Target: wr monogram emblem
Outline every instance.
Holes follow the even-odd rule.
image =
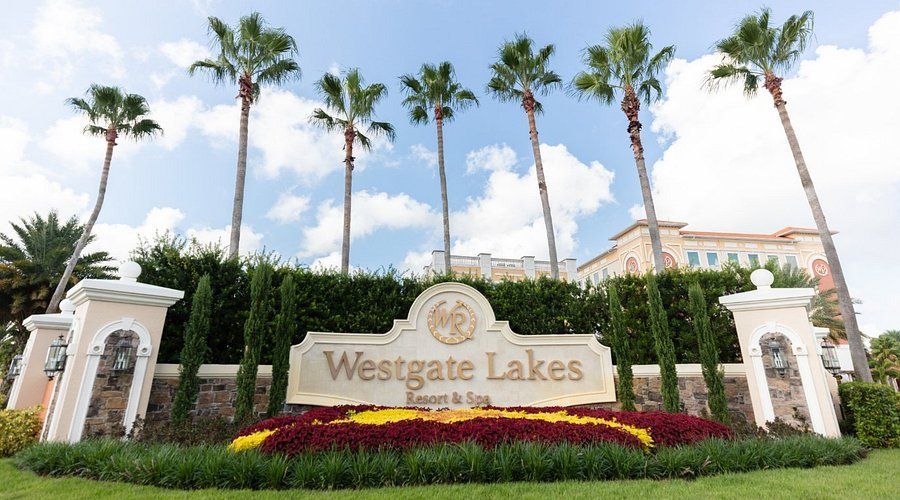
[[[450,345],[457,344],[472,338],[476,325],[476,316],[474,311],[468,304],[458,299],[453,307],[449,307],[446,301],[442,300],[435,303],[428,313],[427,320],[429,331],[438,341]]]

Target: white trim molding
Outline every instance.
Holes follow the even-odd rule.
[[[200,378],[236,378],[240,365],[236,364],[204,364],[199,367],[197,375]],[[154,374],[154,378],[165,379],[178,379],[180,375],[180,364],[167,364],[161,363],[156,365]],[[271,378],[272,374],[272,365],[259,365],[258,368],[257,376],[263,378]]]
[[[135,305],[143,305],[168,307],[184,297],[183,291],[131,281],[119,280],[83,279],[70,289],[67,293],[67,297],[77,306],[90,300],[123,303]]]

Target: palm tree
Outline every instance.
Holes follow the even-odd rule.
[[[822,242],[826,258],[830,264],[841,314],[850,348],[856,378],[865,381],[872,380],[853,304],[834,242],[798,140],[792,125],[783,96],[781,74],[790,69],[805,49],[813,30],[813,13],[809,11],[789,17],[781,26],[770,26],[770,10],[762,9],[758,14],[748,15],[738,23],[732,35],[717,42],[716,47],[723,55],[723,62],[717,65],[709,72],[707,85],[714,90],[719,83],[742,82],[745,94],[749,97],[755,95],[760,83],[771,95],[783,128]]]
[[[310,118],[311,122],[320,126],[329,131],[339,130],[343,132],[345,143],[345,173],[343,227],[341,262],[341,272],[346,275],[349,271],[349,261],[352,179],[355,158],[353,154],[354,144],[359,144],[364,150],[371,150],[371,139],[364,134],[362,129],[374,136],[384,136],[393,142],[395,135],[394,127],[389,123],[374,120],[374,109],[376,104],[387,95],[387,87],[380,83],[366,84],[358,68],[351,68],[344,73],[343,78],[327,72],[315,85],[331,114],[323,108],[316,108]]]
[[[900,331],[894,330],[888,330],[871,341],[870,348],[871,356],[870,367],[873,373],[873,378],[878,382],[882,384],[889,385],[889,378],[897,379],[900,378]]]
[[[438,161],[443,218],[444,256],[446,272],[450,272],[450,243],[449,212],[444,155],[443,123],[452,121],[457,110],[463,110],[480,103],[472,91],[462,87],[455,79],[455,70],[450,62],[444,61],[436,66],[431,64],[422,64],[418,76],[408,74],[401,77],[401,87],[407,96],[402,103],[408,108],[411,122],[415,124],[427,124],[432,114],[436,125],[437,135]]]
[[[292,57],[298,53],[296,41],[282,29],[269,27],[260,14],[255,12],[241,18],[236,27],[231,27],[217,17],[208,17],[208,23],[214,46],[220,51],[216,58],[196,61],[188,69],[190,76],[199,71],[206,73],[218,84],[238,85],[238,97],[241,101],[238,156],[229,245],[229,258],[237,258],[239,249],[247,159],[249,113],[251,105],[259,99],[261,85],[277,85],[300,77],[301,71],[299,65]]]
[[[151,137],[162,132],[162,128],[153,120],[146,117],[150,112],[146,99],[140,95],[127,93],[119,87],[92,84],[86,92],[86,99],[74,97],[65,101],[76,111],[85,114],[90,121],[83,131],[88,134],[103,137],[106,142],[106,151],[95,205],[90,215],[47,307],[48,314],[56,311],[74,271],[82,251],[90,239],[93,227],[98,217],[104,201],[113,152],[119,137],[128,137],[138,140]]]
[[[559,271],[556,246],[548,193],[539,145],[538,133],[534,115],[543,111],[541,103],[535,99],[535,94],[546,95],[561,84],[560,76],[548,68],[549,58],[555,53],[555,47],[551,44],[534,51],[534,41],[524,33],[518,35],[511,41],[507,41],[500,47],[497,61],[490,66],[493,75],[486,87],[499,101],[513,101],[520,102],[526,113],[535,163],[536,173],[548,243],[552,279],[559,279]]]
[[[658,222],[649,179],[645,163],[640,132],[642,127],[639,117],[640,104],[642,100],[649,105],[653,101],[659,99],[662,93],[661,84],[656,75],[674,55],[675,47],[670,44],[654,54],[649,40],[650,30],[640,22],[628,26],[608,29],[605,45],[596,45],[585,48],[583,61],[590,69],[580,72],[573,80],[571,90],[580,97],[593,98],[606,105],[612,105],[617,92],[622,94],[620,106],[628,121],[627,130],[630,138],[648,223],[655,271],[659,272],[665,269]]]

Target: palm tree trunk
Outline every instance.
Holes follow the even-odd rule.
[[[99,185],[97,199],[88,220],[84,226],[83,231],[68,262],[61,278],[53,294],[46,310],[47,314],[56,312],[82,252],[90,238],[92,230],[99,216],[105,197],[110,166],[117,135],[114,128],[107,132],[107,147]]]
[[[628,120],[629,124],[627,128],[631,142],[648,224],[654,268],[656,272],[662,272],[665,268],[662,250],[660,232],[648,174],[646,168],[640,131],[642,126],[639,120],[639,112],[640,102],[632,87],[626,87],[621,107]]]
[[[530,137],[535,161],[536,173],[546,230],[549,250],[549,256],[552,279],[559,279],[559,270],[555,238],[547,187],[544,174],[534,113],[534,98],[530,91],[526,91],[523,100],[523,106],[525,109],[528,120]],[[569,275],[568,279],[573,280],[577,278]]]
[[[444,248],[444,254],[445,270],[447,274],[451,273],[450,235],[449,214],[449,209],[446,178],[444,158],[443,121],[440,107],[436,107],[436,113],[437,142],[438,152],[438,160],[442,207]]]
[[[823,246],[826,258],[830,266],[838,300],[841,316],[844,322],[854,368],[854,377],[871,383],[872,377],[858,325],[855,311],[835,245],[809,171],[808,171],[803,154],[788,114],[782,94],[781,79],[770,73],[766,75],[765,87],[771,93],[789,144],[801,182],[807,197]]]
[[[344,198],[343,229],[341,261],[341,271],[344,275],[349,273],[350,231],[351,225],[352,174],[354,168],[353,145],[355,137],[355,132],[352,126],[348,126],[345,130],[345,175]]]
[[[241,114],[240,118],[239,139],[238,159],[237,163],[235,188],[233,202],[233,211],[231,225],[229,248],[229,259],[238,259],[243,205],[247,164],[248,132],[248,128],[250,105],[250,100],[249,95],[246,96],[242,95]]]

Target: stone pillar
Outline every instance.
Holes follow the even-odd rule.
[[[432,253],[432,260],[431,267],[432,273],[438,275],[442,275],[447,274],[448,270],[446,269],[445,262],[445,252],[441,250],[434,250]]]
[[[720,297],[719,301],[733,313],[743,360],[747,368],[747,377],[756,423],[762,426],[778,417],[789,422],[797,415],[807,419],[812,431],[827,436],[841,436],[828,383],[819,352],[819,346],[808,316],[808,308],[815,291],[810,288],[770,288],[775,277],[768,270],[758,269],[750,275],[756,290]],[[780,356],[784,361],[785,369],[775,369],[775,358]]]
[[[185,294],[181,291],[137,282],[141,267],[132,262],[125,262],[119,268],[120,280],[83,279],[67,292],[67,297],[75,306],[73,326],[69,334],[65,368],[57,377],[56,385],[42,434],[43,440],[77,442],[83,438],[87,422],[90,418],[92,434],[114,434],[129,431],[136,418],[145,415],[167,309]],[[116,367],[115,357],[120,346],[127,369]]]
[[[32,315],[25,319],[23,324],[30,334],[23,352],[20,373],[14,381],[10,391],[7,403],[7,409],[23,409],[45,404],[44,396],[51,381],[44,372],[44,367],[51,342],[61,335],[65,337],[73,322],[75,305],[69,300],[63,300],[60,304],[61,313]]]
[[[480,272],[482,277],[488,280],[492,280],[492,259],[490,253],[478,253]]]
[[[526,278],[533,279],[536,277],[535,266],[535,260],[534,256],[524,256],[520,259],[523,261],[523,266]]]
[[[577,270],[577,260],[573,258],[567,258],[562,261],[563,266],[567,275],[566,277],[566,281],[578,281]]]

